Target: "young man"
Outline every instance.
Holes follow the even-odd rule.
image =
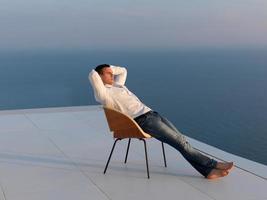
[[[188,162],[201,174],[206,178],[213,179],[226,176],[233,167],[233,162],[228,162],[222,163],[208,157],[196,150],[187,142],[185,137],[179,132],[173,124],[159,114],[148,107],[137,98],[125,85],[127,74],[126,68],[104,64],[98,66],[90,72],[88,77],[93,88],[96,101],[97,101],[103,105],[120,111],[128,115],[134,119],[144,131],[149,133],[150,135],[159,140],[170,145],[179,151]]]

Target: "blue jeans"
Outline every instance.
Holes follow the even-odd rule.
[[[144,132],[149,133],[153,137],[163,142],[168,144],[173,147],[180,152],[187,161],[201,174],[205,177],[209,174],[211,170],[215,168],[217,161],[206,156],[202,154],[198,151],[193,148],[186,140],[185,136],[180,133],[172,123],[165,118],[161,116],[155,111],[151,111],[147,113],[136,118],[135,119]]]

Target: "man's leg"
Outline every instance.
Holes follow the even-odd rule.
[[[137,122],[144,131],[147,132],[157,139],[161,141],[170,145],[179,151],[190,164],[199,172],[205,177],[216,167],[217,161],[214,160],[202,154],[198,151],[191,147],[191,145],[187,142],[185,137],[177,130],[173,124],[169,122],[166,118],[161,117],[156,111],[145,116],[145,119],[137,120]]]
[[[233,166],[233,162],[217,162],[216,167],[216,169],[225,170],[229,171],[228,172],[232,169],[234,165]],[[181,134],[177,129],[167,118],[160,116],[162,121],[166,124],[172,129],[177,132]]]

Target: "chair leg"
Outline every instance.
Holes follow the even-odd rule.
[[[110,154],[107,162],[104,170],[104,174],[105,174],[110,161],[113,151],[118,140],[122,140],[119,138],[117,139],[116,139],[114,143]]]
[[[127,161],[128,154],[131,140],[131,138],[129,138],[127,148],[127,150],[124,163],[128,162]]]
[[[147,156],[147,152],[146,141],[145,140],[141,138],[140,140],[143,140],[144,144],[145,152],[146,164],[147,170],[147,174],[148,180],[150,178],[149,173],[148,160]]]
[[[163,142],[161,142],[162,144],[162,149],[163,153],[164,163],[165,167],[167,167],[166,160],[165,151]]]

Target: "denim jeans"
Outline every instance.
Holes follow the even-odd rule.
[[[198,151],[193,148],[186,140],[185,136],[180,133],[173,124],[163,117],[158,113],[154,111],[151,111],[147,113],[136,118],[135,119],[144,132],[149,133],[153,137],[163,142],[168,144],[173,147],[180,152],[187,161],[201,174],[205,177],[209,174],[211,170],[215,168],[217,161],[206,156],[202,154]]]

